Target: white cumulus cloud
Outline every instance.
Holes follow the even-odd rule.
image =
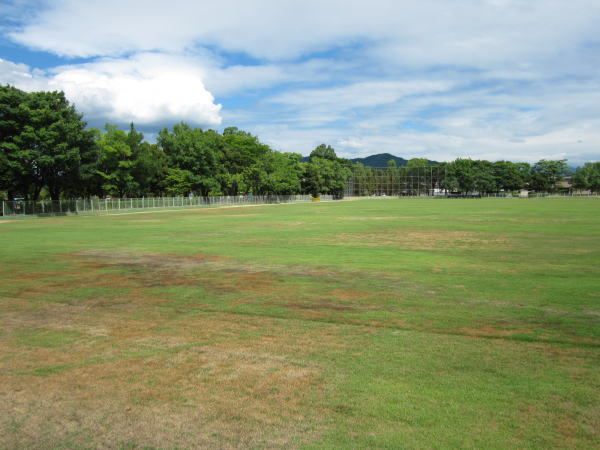
[[[6,61],[0,61],[0,82],[9,83],[26,90],[63,90],[70,101],[91,120],[102,119],[119,122],[134,122],[141,125],[149,125],[183,121],[202,126],[218,126],[221,122],[221,105],[215,103],[214,97],[204,86],[202,68],[182,57],[147,53],[127,58],[98,60],[90,63],[57,67],[48,72],[33,70],[22,64],[16,64]]]

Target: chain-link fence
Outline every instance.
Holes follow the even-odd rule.
[[[124,213],[139,210],[220,207],[225,206],[271,204],[314,201],[310,195],[268,195],[264,196],[250,195],[238,196],[190,197],[162,197],[102,199],[98,198],[49,201],[25,201],[21,200],[3,201],[1,212],[2,216],[34,216],[112,214]],[[330,201],[333,197],[324,195],[320,197],[320,201]]]

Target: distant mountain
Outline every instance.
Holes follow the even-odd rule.
[[[388,153],[383,153],[381,154],[371,155],[367,157],[363,158],[357,158],[351,159],[351,161],[362,164],[368,167],[387,167],[387,165],[390,160],[394,160],[398,167],[406,166],[408,162],[405,158],[398,157]],[[429,164],[437,164],[437,162],[435,161],[428,160]]]
[[[356,158],[350,159],[350,161],[363,164],[364,166],[371,167],[387,167],[388,161],[393,160],[395,161],[398,167],[406,166],[408,162],[405,158],[398,157],[388,153],[383,153],[381,154],[372,155],[362,158]],[[301,161],[305,162],[309,161],[309,157],[303,157]],[[435,161],[428,160],[429,164],[437,164],[437,162]]]
[[[367,157],[361,158],[355,158],[350,160],[356,163],[361,163],[366,166],[371,167],[387,167],[387,165],[390,160],[394,160],[398,167],[404,166],[409,162],[405,158],[398,157],[388,153],[383,153],[381,154],[371,155]]]

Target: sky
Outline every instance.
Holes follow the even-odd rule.
[[[319,143],[331,144],[342,157],[359,157],[386,152],[407,158],[423,157],[444,162],[458,157],[535,162],[540,159],[568,159],[573,166],[600,158],[600,0],[217,0],[105,0],[99,3],[79,0],[0,0],[0,82],[28,90],[63,90],[92,127],[110,122],[125,127],[132,121],[152,140],[160,129],[181,121],[200,127],[219,130],[232,125],[251,132],[276,149],[307,154]]]

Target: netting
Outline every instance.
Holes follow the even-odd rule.
[[[443,167],[433,166],[414,168],[401,167],[381,168],[359,167],[354,167],[345,192],[347,196],[370,196],[375,195],[384,196],[432,196],[441,193],[445,171]]]

